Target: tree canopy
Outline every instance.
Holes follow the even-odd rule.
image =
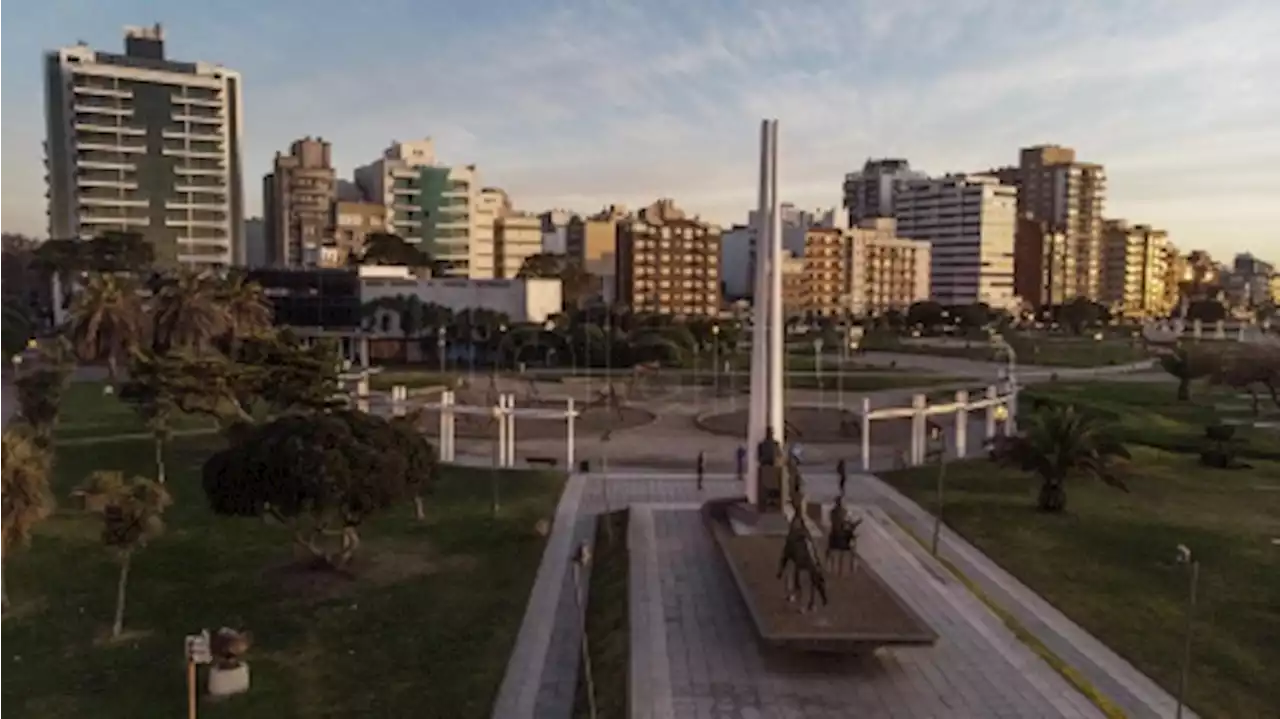
[[[269,516],[294,527],[296,541],[330,566],[345,566],[359,545],[358,527],[368,516],[428,489],[434,475],[435,453],[428,443],[408,426],[359,411],[343,410],[305,415],[285,415],[251,429],[232,446],[211,456],[203,467],[203,489],[214,513],[232,516]],[[337,550],[325,549],[325,537],[342,537]]]

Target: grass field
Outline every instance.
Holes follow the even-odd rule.
[[[1007,339],[1017,354],[1019,363],[1027,365],[1073,367],[1094,367],[1126,364],[1146,359],[1148,355],[1140,345],[1135,345],[1128,339],[1105,338],[1100,342],[1088,336],[1009,334]],[[865,350],[943,356],[989,361],[995,357],[991,345],[976,339],[968,346],[933,346],[904,342],[902,337],[896,333],[881,331],[867,334],[860,346]]]
[[[598,719],[626,719],[630,714],[629,692],[629,555],[627,549],[629,514],[624,510],[600,515],[596,531],[586,621],[595,692]],[[584,668],[580,664],[578,688],[573,715],[575,719],[590,719]]]
[[[1253,468],[1234,472],[1201,468],[1196,454],[1159,448],[1195,439],[1212,406],[1175,404],[1172,386],[1159,384],[1096,383],[1037,387],[1027,394],[1054,397],[1112,411],[1134,457],[1126,471],[1130,494],[1084,480],[1068,485],[1068,512],[1062,517],[1033,512],[1034,479],[980,460],[949,466],[945,513],[947,524],[1170,692],[1177,686],[1185,617],[1187,573],[1172,561],[1178,543],[1189,545],[1201,562],[1200,606],[1195,623],[1194,661],[1189,690],[1190,704],[1205,717],[1274,717],[1280,702],[1280,683],[1273,681],[1280,658],[1280,549],[1272,541],[1280,537],[1280,462],[1252,459]],[[919,468],[886,474],[885,479],[932,512],[937,470]]]
[[[357,717],[376,716],[487,717],[514,641],[545,541],[534,529],[538,520],[552,518],[562,484],[560,475],[525,472],[501,473],[502,513],[497,521],[489,517],[489,472],[448,468],[428,503],[427,521],[415,522],[409,502],[361,526],[362,547],[349,577],[300,569],[288,529],[258,520],[218,518],[209,513],[199,483],[199,465],[222,441],[218,434],[176,438],[170,456],[169,488],[176,500],[166,516],[168,533],[134,555],[123,640],[105,640],[112,615],[117,566],[100,544],[96,524],[69,509],[68,491],[95,468],[152,474],[150,439],[99,442],[90,448],[71,446],[58,450],[55,490],[63,509],[38,527],[31,547],[5,558],[5,582],[14,608],[4,621],[3,702],[22,717],[131,717],[180,716],[185,710],[183,635],[227,625],[252,631],[256,642],[248,655],[254,682],[249,694],[201,707],[200,717]],[[94,426],[113,436],[129,428],[129,419],[94,385],[76,386],[68,398],[59,437],[88,437]]]

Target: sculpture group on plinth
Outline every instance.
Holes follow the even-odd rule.
[[[810,592],[806,611],[812,611],[819,597],[825,607],[828,603],[825,576],[816,547],[805,520],[803,509],[803,497],[797,493],[793,498],[791,516],[777,575],[787,587],[787,598],[790,603],[799,600],[802,590],[801,574],[807,575]],[[792,571],[788,580],[785,576],[789,567]]]

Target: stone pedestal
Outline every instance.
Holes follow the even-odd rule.
[[[236,668],[220,668],[212,665],[209,670],[207,687],[210,697],[223,697],[247,692],[250,685],[250,676],[248,664],[242,661]]]

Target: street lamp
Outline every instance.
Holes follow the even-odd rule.
[[[492,424],[494,431],[493,451],[491,467],[491,508],[492,516],[497,518],[500,507],[499,487],[498,474],[499,460],[501,452],[501,440],[502,436],[501,425],[503,418],[503,410],[501,406],[495,405],[491,410]]]
[[[824,389],[822,379],[822,360],[821,353],[824,343],[822,338],[818,337],[813,340],[815,377],[819,392],[819,407],[824,406]]]
[[[719,352],[718,354],[720,329],[719,324],[713,324],[711,328],[713,339],[712,345],[713,353],[713,407],[718,407],[719,387],[718,388],[719,365]]]
[[[1181,719],[1185,703],[1191,659],[1191,652],[1193,632],[1193,618],[1196,605],[1199,573],[1199,562],[1194,557],[1191,550],[1185,545],[1179,544],[1176,549],[1177,553],[1176,560],[1179,565],[1183,565],[1189,567],[1189,581],[1184,644],[1181,671],[1178,689],[1176,713],[1176,718]]]
[[[441,373],[447,372],[446,357],[446,328],[443,326],[439,326],[436,333],[437,339],[438,362]]]
[[[939,540],[944,508],[944,493],[946,462],[946,439],[941,425],[928,419],[926,458],[937,461],[938,465],[936,507],[934,524],[931,542],[931,553],[937,557]]]
[[[999,429],[998,432],[999,435],[1007,435],[1007,421],[1009,417],[1009,411],[1008,406],[1004,403],[999,403],[993,409],[993,417]]]

